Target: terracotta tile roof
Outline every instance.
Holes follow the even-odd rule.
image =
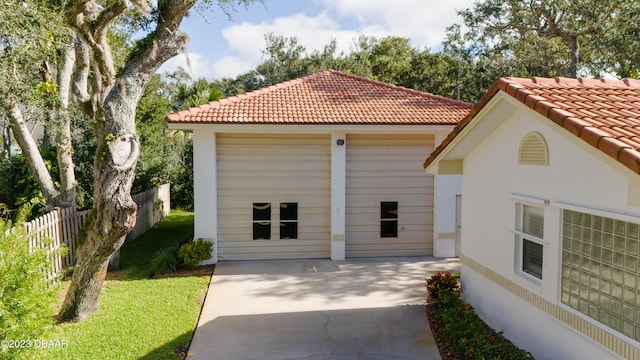
[[[488,102],[499,91],[503,91],[583,140],[626,166],[634,172],[640,174],[640,80],[627,79],[621,80],[607,80],[557,78],[553,79],[534,77],[530,79],[516,78],[501,78],[483,95],[470,112],[454,129],[449,135],[424,163],[425,167],[430,164]]]
[[[471,104],[363,78],[331,70],[322,72],[237,96],[231,97],[169,115],[165,119],[170,123],[253,124],[388,124],[411,125],[419,124],[448,125],[455,125],[471,110]]]

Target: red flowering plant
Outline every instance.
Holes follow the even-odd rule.
[[[433,299],[437,299],[440,292],[445,291],[459,291],[459,286],[457,280],[452,276],[450,272],[446,271],[447,272],[438,272],[433,275],[429,278],[425,279],[427,283],[426,287],[429,294]]]

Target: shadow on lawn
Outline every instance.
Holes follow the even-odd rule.
[[[138,360],[147,360],[170,359],[183,359],[187,356],[187,352],[194,332],[186,332],[165,343],[143,356],[138,358]]]
[[[150,266],[154,253],[159,250],[173,247],[177,247],[189,241],[193,238],[193,223],[194,217],[193,212],[189,212],[176,210],[172,210],[172,213],[146,232],[136,239],[124,245],[120,250],[121,254],[120,263],[120,270],[107,276],[114,280],[132,280],[147,279],[151,277],[152,271]]]

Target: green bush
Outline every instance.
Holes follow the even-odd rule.
[[[202,239],[203,238],[199,238],[191,242],[185,244],[180,247],[178,254],[178,259],[187,266],[194,267],[198,266],[201,262],[207,260],[211,258],[211,253],[213,244]]]
[[[45,249],[36,248],[30,250],[25,233],[20,226],[10,230],[10,223],[0,219],[0,340],[18,340],[39,339],[46,329],[53,324],[52,305],[57,290],[55,284],[48,283],[45,278],[45,271],[50,265],[50,257]],[[29,350],[13,346],[1,346],[0,351],[0,359],[14,359],[23,351]]]
[[[454,291],[458,290],[459,286],[457,281],[455,277],[449,272],[438,272],[426,279],[427,285],[427,289],[429,294],[432,298],[437,299],[440,292],[443,291]]]
[[[517,347],[499,333],[488,327],[476,314],[474,308],[470,305],[463,302],[458,293],[450,290],[440,291],[437,301],[438,311],[441,317],[445,327],[455,345],[462,359],[511,359],[515,360],[526,359],[533,359],[531,354]]]
[[[176,270],[177,261],[176,250],[175,248],[164,248],[156,251],[153,256],[150,265],[151,272],[151,276],[171,272]]]

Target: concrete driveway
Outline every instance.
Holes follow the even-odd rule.
[[[197,328],[189,350],[190,359],[272,359],[276,360],[295,359],[441,359],[428,324],[425,311],[425,277],[438,271],[459,271],[458,259],[438,259],[430,257],[412,257],[408,258],[382,258],[339,261],[323,260],[285,260],[220,262],[216,266]]]

